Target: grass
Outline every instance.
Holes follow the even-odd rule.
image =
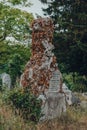
[[[7,106],[7,105],[3,103],[2,98],[2,94],[0,94],[0,130],[87,130],[87,110],[84,110],[78,106],[79,107],[73,106],[72,108],[72,106],[67,108],[67,111],[65,115],[61,116],[61,117],[59,120],[58,118],[40,123],[36,124],[35,124],[32,122],[27,122],[29,123],[24,122],[24,120],[19,116],[15,114],[13,110],[12,110],[10,106]]]
[[[35,126],[35,124],[34,126],[32,122],[26,123],[24,121],[20,116],[16,115],[15,114],[13,110],[12,110],[10,106],[7,105],[2,102],[2,96],[0,93],[0,130],[31,130],[33,126],[34,128]]]

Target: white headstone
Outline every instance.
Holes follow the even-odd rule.
[[[2,73],[1,76],[2,82],[2,86],[7,86],[10,90],[11,88],[11,79],[10,75],[6,73]]]

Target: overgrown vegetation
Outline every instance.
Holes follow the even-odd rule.
[[[62,71],[66,73],[78,73],[79,75],[86,76],[86,80],[87,78],[87,4],[86,0],[51,0],[50,2],[47,0],[39,0],[43,3],[45,3],[48,5],[47,8],[43,9],[45,15],[49,15],[52,19],[54,23],[55,27],[54,38],[55,49],[54,51],[56,55],[58,60],[59,66],[61,70]]]
[[[33,19],[34,19],[32,14],[25,11],[20,10],[22,9],[15,8],[15,5],[19,5],[24,6],[26,5],[30,7],[32,5],[26,0],[4,0],[2,3],[0,0],[0,74],[4,72],[8,72],[6,73],[10,74],[12,81],[12,86],[15,86],[16,80],[17,79],[19,78],[22,72],[27,61],[29,60],[30,56],[30,48],[31,40],[30,42],[31,36],[30,25]],[[14,7],[12,6],[13,4],[14,6]],[[8,5],[7,3],[8,1]]]
[[[1,51],[0,52],[1,56],[0,61],[0,73],[6,72],[6,73],[10,74],[12,82],[12,86],[14,86],[16,82],[16,79],[19,78],[22,73],[24,69],[25,64],[26,64],[29,59],[31,54],[30,50],[30,46],[27,47],[26,45],[17,44],[9,45],[9,43],[6,43],[2,42],[1,44],[0,42],[0,47]]]
[[[77,129],[82,130],[86,130],[87,128],[87,110],[84,110],[79,106],[74,107],[76,106],[71,107],[73,106],[67,108],[67,111],[65,115],[61,116],[61,117],[59,120],[58,118],[51,120],[40,123],[37,124],[32,122],[29,119],[26,123],[24,120],[21,116],[15,113],[14,114],[14,109],[12,109],[12,106],[14,105],[8,105],[4,102],[3,101],[3,96],[1,92],[0,95],[0,130],[10,130],[8,129],[17,130],[79,130]]]
[[[32,14],[25,11],[23,11],[20,9],[14,7],[16,6],[12,7],[14,6],[10,6],[12,2],[13,1],[15,2],[13,3],[16,3],[15,6],[16,4],[17,6],[16,0],[14,1],[14,0],[10,1],[12,0],[9,0],[10,4],[6,5],[8,4],[0,2],[0,42],[6,41],[6,38],[11,37],[8,39],[14,39],[12,40],[16,42],[16,43],[18,42],[23,43],[27,42],[28,44],[30,37],[30,23],[31,23],[33,19],[33,15]],[[21,3],[21,0],[19,0],[17,1],[20,1],[20,5]],[[22,1],[25,1],[23,0],[22,0]]]
[[[87,92],[87,80],[85,76],[78,75],[78,73],[75,73],[74,80],[72,75],[74,74],[73,73],[65,74],[64,72],[63,77],[64,81],[66,85],[67,85],[70,90],[77,92]]]
[[[29,121],[38,122],[41,116],[41,100],[37,99],[37,97],[30,92],[30,91],[25,88],[26,89],[20,88],[15,87],[13,90],[9,91],[10,90],[5,90],[3,93],[3,102],[4,100],[6,104],[12,106],[10,107],[14,109],[13,110],[16,114],[21,116],[24,120],[24,121],[29,122]]]

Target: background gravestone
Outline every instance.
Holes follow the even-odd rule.
[[[50,119],[54,118],[61,115],[61,113],[66,111],[66,107],[65,96],[63,92],[62,94],[62,76],[58,68],[58,67],[55,55],[54,54],[52,51],[54,48],[52,42],[54,27],[52,20],[49,18],[40,18],[35,20],[34,20],[32,24],[32,54],[30,60],[25,67],[25,70],[21,77],[21,81],[20,81],[22,86],[30,88],[30,91],[43,101],[42,106],[42,112],[44,116],[41,117],[41,120]]]
[[[11,89],[11,79],[10,75],[4,72],[4,73],[1,74],[2,83],[2,87],[8,87],[6,88]]]

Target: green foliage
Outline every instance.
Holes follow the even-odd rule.
[[[14,5],[18,4],[16,5],[21,4],[22,4],[22,1],[25,1],[23,0],[8,0],[8,2],[10,2]],[[25,0],[26,1],[28,0]]]
[[[11,46],[10,46],[7,44],[3,42],[1,42],[0,45],[0,68],[2,64],[6,63],[8,59],[10,54],[11,54]]]
[[[74,90],[72,91],[83,92],[87,92],[87,79],[83,78],[85,77],[78,76],[77,78],[76,76],[76,82],[75,80],[76,84],[75,82],[72,88]]]
[[[30,50],[30,46],[27,47],[26,45],[18,44],[8,45],[10,44],[6,43],[2,42],[1,44],[0,42],[0,65],[6,64],[10,59],[13,59],[11,58],[15,56],[13,55],[20,55],[21,57],[21,61],[22,59],[21,64],[22,65],[24,65],[29,58],[31,54]]]
[[[27,0],[5,0],[2,2],[6,4],[6,2],[7,2],[15,6],[16,5],[21,5],[27,7],[25,6],[29,7],[33,4]]]
[[[46,4],[47,2],[47,0],[40,0],[41,2]]]
[[[64,81],[70,90],[71,89],[72,91],[79,92],[87,92],[87,78],[85,76],[81,76],[76,73],[73,75],[73,73],[69,73],[71,74],[63,74],[63,77]]]
[[[0,59],[0,73],[7,72],[9,74],[10,74],[12,81],[12,85],[14,85],[16,81],[16,78],[19,78],[21,74],[24,69],[24,67],[26,63],[29,59],[31,54],[30,49],[30,47],[26,47],[25,45],[17,44],[10,45],[6,43],[2,42],[0,45],[0,50],[1,48],[0,54],[1,58]]]
[[[0,73],[6,72],[10,74],[12,79],[12,85],[14,85],[16,81],[16,78],[20,76],[24,67],[24,66],[29,59],[30,57],[30,35],[31,37],[30,30],[30,25],[33,19],[33,15],[25,11],[21,11],[20,9],[14,8],[15,7],[9,5],[9,6],[4,3],[5,1],[5,0],[2,2],[0,2]],[[26,0],[8,0],[8,2],[9,2],[16,5],[19,4],[25,3],[28,1]],[[15,40],[7,40],[7,36],[8,37],[12,39],[12,38]],[[28,47],[25,46],[27,43]],[[25,44],[25,45],[22,44],[26,43]]]
[[[2,89],[2,80],[0,78],[0,92]]]
[[[55,50],[54,50],[58,60],[59,65],[60,65],[61,70],[62,70],[67,73],[68,72],[76,72],[80,74],[81,75],[87,75],[87,38],[87,14],[87,2],[84,0],[54,0],[53,2],[52,0],[46,9],[43,9],[45,13],[45,15],[49,15],[52,19],[53,20],[55,25],[54,42],[55,46]],[[43,3],[47,3],[47,0],[39,0]]]
[[[31,121],[38,122],[40,117],[41,117],[41,100],[38,100],[37,97],[30,93],[29,90],[25,89],[26,90],[19,88],[14,88],[13,90],[9,92],[9,91],[5,93],[4,94],[3,98],[8,104],[13,106],[15,110],[15,111],[19,112],[16,114],[19,114],[25,121],[29,122],[29,120]]]
[[[0,41],[6,40],[6,37],[14,37],[15,39],[16,40],[23,43],[24,41],[28,39],[29,40],[30,36],[29,27],[30,29],[29,25],[33,19],[33,18],[32,14],[29,13],[25,11],[21,11],[20,9],[10,7],[10,6],[5,5],[0,2]]]
[[[9,73],[11,75],[12,85],[14,85],[18,76],[19,78],[21,74],[21,60],[22,60],[20,55],[18,54],[14,54],[13,56],[9,61],[7,65],[7,71],[6,69],[7,73]]]

